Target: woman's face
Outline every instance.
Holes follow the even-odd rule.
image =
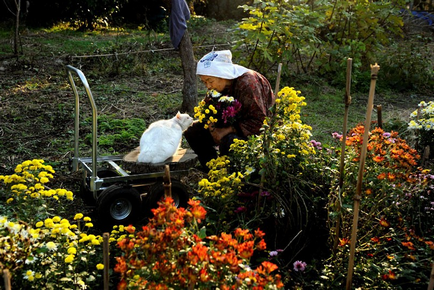
[[[200,78],[208,90],[215,90],[219,92],[222,92],[225,88],[231,84],[231,80],[215,77],[211,76],[207,76],[201,75]]]

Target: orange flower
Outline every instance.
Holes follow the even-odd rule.
[[[373,160],[378,163],[383,162],[385,158],[386,157],[380,156],[376,155],[378,156],[373,157]]]
[[[388,180],[393,182],[396,178],[396,175],[392,173],[388,173],[387,176],[387,178]]]
[[[260,250],[265,250],[266,248],[266,241],[265,243],[264,239],[261,239],[259,243],[258,244],[257,249]]]
[[[117,287],[118,290],[122,290],[127,289],[127,285],[128,286],[126,281],[122,279],[118,284]]]
[[[378,237],[374,237],[370,239],[372,240],[371,241],[375,243],[380,243],[380,239]]]
[[[135,227],[131,225],[128,226],[124,228],[127,232],[131,234],[135,232]]]
[[[197,219],[198,223],[202,222],[200,221],[204,219],[205,219],[206,215],[206,211],[202,206],[196,205],[198,206],[192,206],[191,212],[196,219]]]
[[[255,237],[259,238],[263,238],[265,235],[265,233],[258,228],[258,229],[254,231]]]
[[[377,179],[382,180],[386,178],[386,173],[382,172],[384,173],[379,174],[377,177]]]
[[[367,195],[371,195],[372,193],[372,189],[368,189],[366,190],[365,191],[366,196]]]
[[[199,277],[202,282],[208,282],[210,279],[210,277],[206,269],[207,268],[202,268],[199,272]]]
[[[428,245],[431,250],[434,250],[434,242],[430,241],[425,241],[425,244]]]
[[[391,224],[384,219],[385,218],[381,218],[379,223],[380,223],[381,226],[385,227],[389,227],[390,225]]]
[[[268,274],[272,272],[277,269],[278,269],[278,266],[273,263],[266,261],[265,261],[261,263],[260,267],[265,271],[264,273]],[[259,274],[262,271],[258,270],[257,270]]]
[[[248,229],[245,229],[237,228],[234,233],[235,237],[240,238],[238,237],[242,237],[245,239],[243,240],[248,240],[252,238],[253,237],[250,233]]]
[[[246,259],[250,258],[253,254],[253,251],[254,241],[248,241],[239,245],[238,246],[238,253],[240,257]]]
[[[414,244],[411,242],[402,242],[402,245],[406,247],[411,250],[415,250]]]
[[[396,274],[390,270],[389,269],[389,273],[387,274],[382,275],[382,279],[385,280],[393,280],[397,279]]]
[[[350,243],[350,240],[347,238],[342,238],[344,239],[339,239],[340,241],[339,246],[341,246],[341,247],[346,245]]]

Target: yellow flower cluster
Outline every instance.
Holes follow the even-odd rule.
[[[200,123],[206,122],[204,126],[205,129],[208,129],[211,124],[217,123],[218,119],[216,118],[217,112],[216,108],[211,104],[208,104],[203,100],[199,102],[199,105],[194,108],[194,118],[198,119]]]
[[[123,240],[125,238],[134,238],[134,234],[132,234],[126,231],[124,225],[114,225],[109,238],[109,242],[112,243],[116,243]],[[135,227],[133,227],[131,228],[135,230]]]
[[[208,175],[208,179],[202,179],[199,183],[199,192],[203,194],[206,197],[218,197],[222,199],[228,198],[239,192],[242,186],[242,179],[245,177],[239,172],[235,172],[229,175],[228,169],[230,162],[227,156],[221,156],[216,159],[213,159],[206,164],[210,169]]]
[[[25,200],[28,198],[36,199],[51,198],[58,201],[60,197],[72,201],[73,199],[73,193],[64,189],[50,189],[45,187],[45,184],[49,182],[55,172],[51,165],[45,165],[43,160],[37,159],[24,161],[23,163],[16,166],[14,174],[4,176],[0,174],[0,181],[4,181],[4,184],[9,185],[13,196],[8,199],[6,203],[11,203],[16,198],[21,198]]]
[[[25,223],[10,221],[6,216],[0,217],[0,233],[2,238],[0,240],[0,260],[2,264],[10,266],[16,264],[23,260],[26,265],[35,265],[41,263],[44,265],[51,265],[50,267],[60,268],[59,261],[63,260],[64,263],[69,264],[74,263],[77,252],[83,252],[90,253],[94,252],[94,247],[99,246],[102,241],[101,236],[88,235],[78,230],[75,224],[71,225],[69,221],[58,216],[52,218],[48,218],[43,221],[38,221],[33,228]],[[43,272],[39,271],[36,272],[30,269],[23,272],[24,279],[32,281],[43,277]],[[90,217],[85,217],[84,220],[90,221]],[[97,269],[102,267],[97,265]]]
[[[285,87],[280,91],[278,92],[276,100],[276,116],[280,119],[282,124],[272,136],[274,142],[273,146],[279,148],[279,152],[274,152],[282,155],[286,155],[287,158],[295,158],[298,154],[305,156],[315,153],[314,147],[310,146],[309,141],[312,135],[311,133],[312,127],[302,123],[300,116],[301,107],[306,106],[305,98],[299,95],[302,93],[291,87]],[[297,151],[293,151],[294,147],[289,144],[289,143],[296,145]]]

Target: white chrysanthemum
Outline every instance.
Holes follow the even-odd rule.
[[[217,98],[221,96],[221,93],[220,93],[215,90],[211,90],[210,93],[211,97],[213,98]]]
[[[57,250],[57,246],[53,241],[52,243],[51,241],[47,243],[46,246],[48,249],[48,250],[53,251]]]

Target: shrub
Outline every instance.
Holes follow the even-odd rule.
[[[114,270],[122,275],[117,289],[212,289],[216,287],[220,289],[277,289],[283,287],[279,274],[273,273],[278,267],[274,264],[265,260],[252,270],[253,263],[251,259],[255,250],[265,250],[266,245],[263,239],[264,232],[257,230],[253,234],[248,230],[238,229],[232,234],[223,233],[206,237],[203,230],[199,229],[199,225],[206,217],[206,212],[199,201],[190,200],[188,209],[174,207],[172,198],[167,197],[159,203],[159,207],[153,210],[154,217],[138,232],[132,225],[125,229],[131,234],[119,240],[117,244],[122,252],[122,256],[116,257],[117,263]]]
[[[429,262],[432,256],[434,233],[432,224],[422,222],[423,219],[432,219],[434,197],[431,193],[433,176],[426,170],[418,169],[417,164],[419,156],[416,150],[412,148],[394,132],[386,132],[376,127],[369,135],[361,195],[353,282],[356,286],[366,288],[380,287],[384,289],[417,289],[427,281],[431,266]],[[340,238],[334,253],[324,263],[321,284],[325,287],[344,287],[346,269],[349,253],[353,215],[353,205],[355,197],[364,127],[359,126],[352,129],[346,138],[347,149],[345,153],[345,176],[342,188],[338,186],[338,175],[332,185],[329,200],[331,237]]]
[[[4,185],[1,191],[2,197],[7,200],[4,212],[0,219],[0,269],[9,269],[12,273],[12,287],[19,289],[68,289],[72,287],[83,289],[87,287],[98,287],[101,283],[102,256],[101,237],[87,232],[94,226],[89,218],[80,213],[76,214],[72,222],[62,216],[66,216],[71,210],[72,192],[62,189],[51,189],[46,186],[55,173],[51,166],[45,164],[43,160],[36,159],[25,161],[17,166],[13,175],[0,176],[0,180]]]

